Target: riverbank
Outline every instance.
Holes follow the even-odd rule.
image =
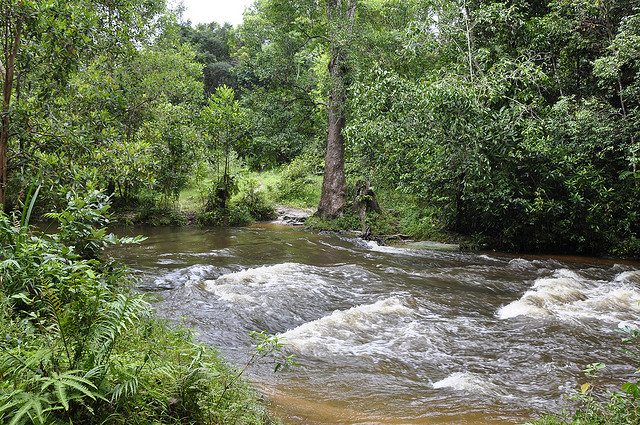
[[[369,212],[363,224],[357,212],[347,209],[342,217],[332,220],[323,220],[312,216],[319,201],[322,176],[313,168],[301,161],[296,162],[273,171],[252,172],[240,167],[235,171],[237,190],[224,208],[207,210],[207,194],[216,179],[212,176],[201,178],[182,191],[176,199],[170,202],[144,196],[134,201],[124,202],[116,200],[114,208],[118,222],[125,225],[176,226],[200,226],[204,228],[219,226],[245,226],[255,222],[272,221],[299,225],[304,222],[305,226],[313,231],[366,232],[366,238],[385,244],[402,244],[406,242],[434,241],[439,243],[458,245],[461,249],[469,251],[497,251],[537,255],[582,255],[635,260],[640,258],[631,244],[627,248],[620,246],[613,251],[585,252],[559,245],[554,248],[520,250],[504,241],[499,243],[481,234],[463,235],[447,230],[450,226],[444,221],[442,212],[435,207],[410,195],[382,188],[376,188],[376,196],[382,212]]]
[[[241,169],[237,171],[238,188],[225,207],[207,211],[207,194],[215,179],[211,177],[202,179],[185,190],[172,202],[165,202],[149,197],[127,202],[116,202],[114,210],[117,222],[124,225],[177,226],[200,226],[204,227],[227,226],[244,226],[256,222],[273,222],[282,224],[303,225],[314,231],[362,232],[362,223],[357,213],[348,208],[343,216],[334,220],[322,220],[313,216],[319,201],[322,178],[319,174],[311,172],[297,162],[280,169],[262,172],[251,172]],[[380,191],[379,196],[382,211],[368,214],[365,224],[370,231],[369,236],[380,243],[400,243],[404,241],[432,241],[457,244],[470,248],[476,247],[471,239],[444,230],[443,224],[438,221],[434,210],[420,204],[412,197],[388,191]]]
[[[104,215],[108,208],[107,198],[95,191],[86,198],[70,197],[68,208],[51,216],[59,221],[58,233],[39,234],[31,231],[28,224],[31,208],[25,210],[20,220],[0,214],[0,328],[4,332],[0,347],[0,422],[13,424],[94,423],[109,425],[164,423],[226,424],[237,423],[262,425],[274,423],[266,409],[238,371],[224,361],[215,349],[195,342],[192,331],[157,318],[145,295],[133,290],[136,280],[126,269],[102,254],[105,247],[140,243],[141,239],[107,235],[103,226],[109,223]]]

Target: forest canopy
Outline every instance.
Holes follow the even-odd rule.
[[[320,214],[332,218],[348,215],[355,181],[366,181],[379,192],[396,194],[382,209],[411,211],[400,218],[474,238],[480,246],[510,250],[639,255],[640,171],[638,167],[640,152],[640,2],[636,0],[408,0],[325,0],[257,0],[246,12],[240,26],[212,24],[191,26],[161,0],[107,2],[96,0],[51,1],[1,0],[3,105],[0,144],[0,200],[7,210],[19,205],[34,177],[42,181],[44,205],[62,205],[68,189],[92,187],[111,195],[117,207],[138,204],[169,209],[185,191],[206,180],[209,186],[203,195],[210,210],[227,207],[241,185],[234,170],[284,170],[301,178],[316,175],[327,163],[324,190],[340,198],[329,208],[321,202]]]

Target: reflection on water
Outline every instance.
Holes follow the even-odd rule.
[[[608,365],[602,378],[613,384],[635,372],[620,347],[619,327],[640,325],[640,272],[637,267],[586,259],[540,259],[403,249],[283,227],[256,227],[243,229],[135,229],[150,238],[140,246],[127,248],[114,254],[141,273],[140,290],[159,292],[162,300],[156,306],[159,315],[195,327],[201,340],[219,347],[232,362],[245,362],[251,349],[250,331],[261,330],[280,335],[303,366],[274,376],[267,364],[252,369],[250,377],[274,403],[274,410],[292,423],[317,424],[374,424],[515,423],[562,407],[563,399],[581,383],[581,369],[589,363],[605,360]]]

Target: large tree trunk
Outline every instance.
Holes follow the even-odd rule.
[[[356,7],[356,0],[349,0],[345,8],[341,0],[327,0],[327,17],[329,25],[330,55],[329,73],[331,81],[328,108],[328,133],[325,157],[325,166],[321,198],[316,215],[322,218],[336,218],[342,214],[347,203],[346,198],[346,181],[344,167],[344,143],[343,130],[346,123],[344,110],[346,102],[346,89],[345,85],[346,69],[345,57],[349,47],[349,40],[352,33]]]
[[[13,90],[15,67],[15,61],[17,56],[21,38],[22,22],[20,16],[16,19],[14,25],[12,25],[12,13],[10,5],[5,5],[2,15],[4,22],[3,32],[2,37],[4,66],[0,66],[2,72],[3,82],[3,91],[2,114],[0,134],[0,208],[6,208],[6,195],[8,179],[8,150],[10,134],[10,114],[11,98]]]
[[[338,69],[339,62],[333,59],[329,67],[332,83],[332,87],[329,101],[328,122],[328,134],[325,157],[325,165],[321,198],[317,213],[320,218],[334,218],[341,215],[346,205],[346,181],[344,167],[344,138],[342,132],[345,126],[344,105],[346,99],[344,93],[344,85],[342,71]]]

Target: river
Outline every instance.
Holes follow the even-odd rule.
[[[353,238],[308,232],[298,228],[266,225],[239,229],[132,229],[149,237],[143,244],[120,249],[115,255],[140,275],[139,289],[159,294],[154,305],[159,316],[195,328],[199,340],[218,347],[230,362],[243,365],[252,353],[250,331],[264,331],[278,335],[301,366],[276,373],[265,361],[250,368],[246,375],[271,401],[273,410],[288,424],[514,424],[567,406],[566,398],[586,379],[580,371],[591,362],[606,361],[601,381],[615,386],[634,373],[633,362],[621,349],[621,327],[640,324],[640,266],[588,259],[528,258],[385,247]]]

